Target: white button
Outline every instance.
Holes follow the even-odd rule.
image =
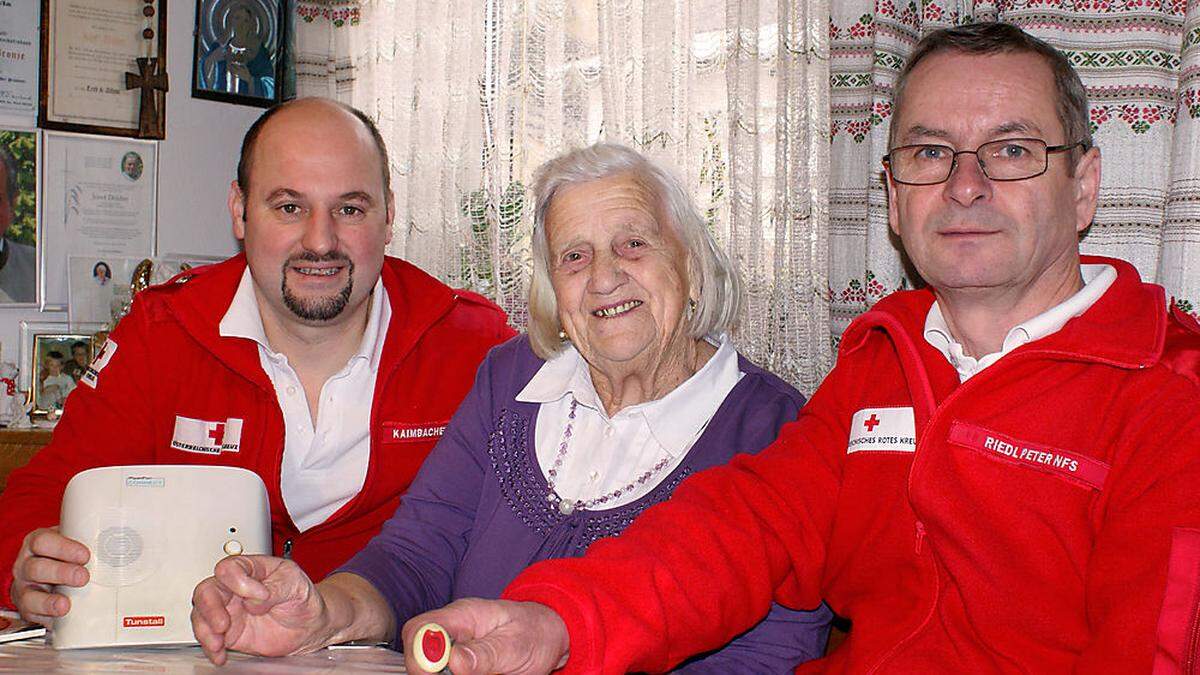
[[[288,386],[286,391],[288,395],[295,395],[296,391],[296,387],[294,386]]]
[[[599,473],[596,471],[592,471],[589,475],[589,479],[592,483],[597,481],[599,477]]]
[[[606,438],[610,438],[614,435],[614,430],[612,426],[606,426],[603,433]]]
[[[243,551],[243,546],[238,540],[230,540],[224,543],[223,550],[228,555],[240,555]]]

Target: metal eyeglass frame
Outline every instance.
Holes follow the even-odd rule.
[[[952,175],[957,165],[959,155],[968,154],[974,154],[982,174],[990,180],[998,182],[1012,182],[1031,179],[1044,174],[1048,169],[1049,157],[1051,153],[1061,152],[1085,145],[1084,141],[1077,141],[1072,143],[1052,146],[1047,144],[1044,140],[1036,138],[1006,138],[982,143],[973,150],[965,150],[955,151],[952,147],[940,144],[920,143],[896,147],[883,156],[882,160],[892,180],[899,184],[917,186],[937,185],[948,181]],[[1042,169],[1034,174],[1017,178],[995,178],[988,174],[985,163],[979,157],[979,150],[988,145],[1014,141],[1030,141],[1042,144],[1045,148],[1045,152]],[[930,147],[943,148],[952,154],[949,169],[944,177],[938,181],[926,182],[914,182],[899,180],[891,170],[891,156],[898,151],[910,148],[919,148]]]

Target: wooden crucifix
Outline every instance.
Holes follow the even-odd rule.
[[[167,92],[169,88],[167,72],[159,67],[159,59],[151,57],[140,57],[136,59],[140,73],[125,73],[125,89],[140,88],[139,137],[165,139],[164,117],[161,113],[161,107],[165,105],[165,96],[156,92]]]

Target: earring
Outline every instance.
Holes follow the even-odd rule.
[[[569,338],[565,330],[560,329],[558,333],[558,338],[559,336],[560,341],[565,342],[569,341]]]
[[[692,298],[689,298],[687,306],[685,310],[685,320],[690,321],[693,317],[697,308],[698,304],[696,300]]]

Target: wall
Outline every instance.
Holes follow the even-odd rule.
[[[159,146],[159,178],[157,212],[159,252],[202,255],[230,255],[238,249],[231,234],[226,199],[229,183],[234,177],[241,136],[263,109],[191,98],[192,38],[196,7],[195,0],[173,0],[168,3],[167,59],[170,87],[167,97],[167,137]],[[17,354],[21,321],[66,321],[66,312],[41,312],[34,309],[0,309],[0,360],[17,362],[25,368],[27,356]]]

